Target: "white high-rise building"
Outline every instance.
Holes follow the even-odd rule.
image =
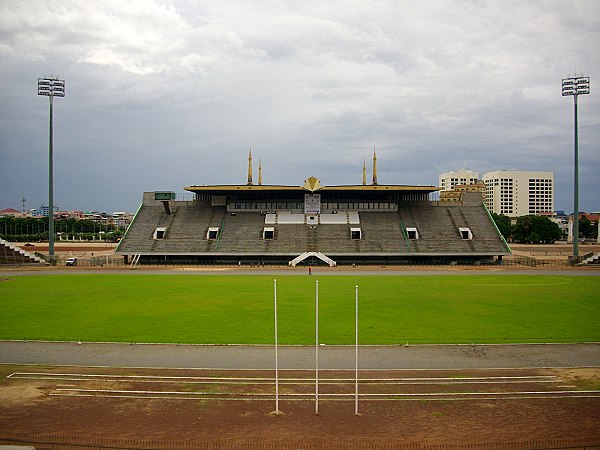
[[[554,172],[505,170],[487,172],[483,177],[486,187],[486,205],[490,212],[506,215],[510,217],[517,217],[554,211]]]
[[[440,174],[439,175],[439,185],[443,191],[451,191],[455,185],[468,185],[477,184],[479,177],[479,173],[474,171],[468,170],[464,168],[458,171],[452,171]]]

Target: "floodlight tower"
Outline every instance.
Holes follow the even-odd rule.
[[[38,95],[49,96],[49,184],[49,245],[49,260],[54,261],[54,221],[53,182],[53,97],[65,97],[65,81],[51,76],[46,76],[43,78],[38,78]]]
[[[578,116],[577,103],[578,95],[590,94],[590,78],[575,74],[574,76],[568,78],[562,79],[562,96],[573,96],[574,100],[574,201],[573,224],[573,256],[577,257],[579,253],[578,248],[579,218],[579,178],[578,133]]]

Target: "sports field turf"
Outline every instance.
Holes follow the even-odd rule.
[[[459,276],[428,275],[420,276],[277,276],[279,344],[315,344],[315,281],[319,279],[319,342],[327,344],[354,344],[355,285],[359,285],[359,339],[361,344],[588,342],[600,342],[600,277],[553,275],[467,275]],[[65,275],[11,277],[0,280],[0,339],[228,344],[272,344],[274,340],[273,276],[105,275]]]

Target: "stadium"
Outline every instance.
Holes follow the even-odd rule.
[[[263,185],[261,165],[257,184],[253,183],[251,157],[246,185],[186,186],[194,200],[179,201],[174,192],[146,192],[134,220],[116,251],[126,259],[156,266],[137,271],[76,267],[0,272],[3,319],[0,336],[0,445],[34,445],[38,448],[121,448],[324,449],[592,448],[598,442],[598,279],[591,270],[513,273],[494,267],[479,267],[454,276],[456,268],[412,271],[403,268],[356,270],[347,264],[499,263],[510,251],[477,193],[461,191],[458,201],[433,201],[437,186],[379,185],[374,156],[373,179],[368,185],[364,163],[362,185],[324,186],[313,176],[300,186]],[[313,271],[310,277],[302,270],[267,268],[192,267],[164,269],[164,262],[223,264],[328,264],[348,267]]]
[[[169,263],[224,264],[348,265],[355,264],[488,264],[501,262],[503,256],[510,254],[510,249],[495,225],[479,193],[463,192],[459,201],[446,202],[430,199],[439,188],[432,186],[422,186],[379,184],[377,178],[377,158],[374,151],[372,182],[367,184],[366,164],[363,164],[363,184],[327,186],[313,176],[306,179],[303,185],[266,185],[262,183],[262,168],[259,164],[258,183],[253,182],[252,154],[248,155],[248,177],[246,185],[194,185],[183,188],[194,196],[192,201],[177,200],[174,192],[145,192],[141,204],[131,225],[115,251],[129,262],[149,264]]]

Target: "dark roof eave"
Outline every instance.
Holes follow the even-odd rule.
[[[221,185],[199,186],[184,186],[184,190],[191,192],[228,192],[253,191],[266,192],[281,191],[312,192],[302,186],[270,185]],[[425,192],[429,193],[439,191],[441,188],[430,185],[418,186],[408,185],[342,185],[338,186],[322,186],[313,192],[345,191],[380,192],[384,191],[421,192]]]

